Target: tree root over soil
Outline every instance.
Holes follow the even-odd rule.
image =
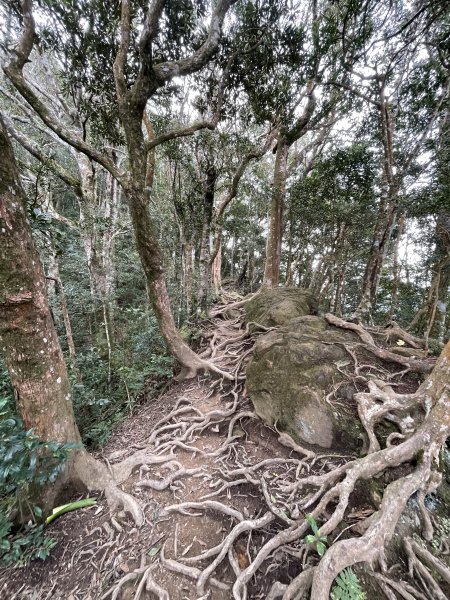
[[[248,422],[255,419],[254,413],[243,405],[243,384],[236,379],[233,388],[222,396],[232,396],[232,402],[223,408],[204,413],[183,397],[168,415],[159,421],[147,439],[145,448],[111,469],[115,477],[124,477],[139,463],[149,465],[141,473],[157,465],[171,472],[160,479],[141,479],[136,486],[175,490],[180,477],[199,476],[199,469],[186,470],[175,458],[176,450],[200,455],[216,467],[202,473],[212,491],[196,502],[180,502],[163,507],[163,514],[202,517],[207,510],[218,514],[230,524],[220,543],[189,556],[189,547],[177,556],[177,540],[173,540],[173,554],[168,541],[155,562],[159,567],[194,580],[198,599],[209,598],[209,589],[228,590],[234,600],[263,598],[289,600],[298,599],[309,593],[313,600],[328,600],[334,580],[343,569],[362,562],[370,565],[369,575],[387,599],[443,600],[446,596],[437,579],[450,585],[450,569],[425,547],[408,538],[403,541],[411,579],[400,584],[389,576],[387,552],[398,522],[410,498],[415,495],[422,520],[424,539],[433,538],[433,524],[425,507],[425,496],[435,491],[441,479],[438,454],[450,433],[450,344],[446,345],[433,370],[415,393],[399,394],[392,390],[393,381],[366,380],[353,352],[359,382],[365,379],[366,390],[355,394],[359,415],[368,439],[367,454],[359,458],[316,454],[299,446],[285,433],[279,433],[279,443],[291,450],[291,458],[274,457],[254,462],[249,460],[240,442]],[[359,482],[380,476],[389,471],[390,477],[377,511],[360,510],[355,522],[349,525],[351,498]],[[363,345],[377,357],[423,373],[430,372],[431,363],[402,357],[378,347],[370,334],[360,326],[327,315],[328,323],[356,331]],[[210,346],[211,353],[225,365],[236,364],[236,375],[242,368],[238,353],[249,349],[252,338],[246,329],[245,334],[228,334],[229,344],[223,338],[227,332],[217,335]],[[119,590],[130,580],[139,582],[134,598],[139,598],[144,589],[165,600],[169,594],[152,579],[152,567],[143,565],[123,578],[102,597],[119,598]],[[258,498],[259,509],[250,515],[232,506],[231,490],[243,488],[246,494]],[[311,525],[305,518],[306,510],[320,526],[315,536],[327,536],[329,547],[321,558],[314,551],[315,545],[304,541]],[[205,430],[218,432],[223,432],[219,446],[209,453],[197,444]],[[383,448],[375,427],[386,419],[400,430],[389,435]],[[278,579],[288,563],[295,572],[289,583]],[[271,589],[260,593],[254,591],[269,573]]]

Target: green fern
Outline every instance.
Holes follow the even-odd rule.
[[[331,593],[331,600],[366,600],[366,594],[362,589],[358,578],[351,568],[347,568],[342,571],[335,580],[335,584]]]

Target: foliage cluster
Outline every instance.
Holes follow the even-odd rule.
[[[32,501],[46,484],[54,482],[60,473],[69,454],[75,445],[42,442],[31,430],[25,431],[23,422],[15,415],[5,370],[1,369],[0,374],[0,564],[7,565],[11,564],[24,565],[32,558],[45,559],[56,542],[45,534],[41,508]],[[15,518],[20,515],[26,515],[29,520],[24,526],[15,526]]]

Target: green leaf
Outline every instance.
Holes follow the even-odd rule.
[[[34,506],[33,510],[36,517],[38,517],[38,518],[42,517],[42,509],[38,506]]]
[[[316,537],[313,535],[307,535],[305,539],[305,543],[307,544],[311,544],[316,542]]]
[[[312,516],[312,515],[309,514],[305,517],[311,528],[315,535],[316,534],[317,534],[319,528],[315,520]]]
[[[153,557],[157,555],[159,552],[161,548],[160,546],[155,546],[151,548],[150,549],[147,553],[149,557]]]
[[[318,552],[319,556],[323,556],[326,551],[326,546],[322,542],[318,542],[316,546],[317,554]]]
[[[50,516],[46,520],[46,524],[50,524],[54,520],[63,514],[76,510],[80,508],[84,508],[96,504],[97,500],[94,498],[88,498],[79,501],[60,506],[55,508]]]

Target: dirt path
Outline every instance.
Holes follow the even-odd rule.
[[[241,382],[224,390],[221,382],[205,377],[193,382],[175,385],[155,402],[144,407],[120,427],[102,451],[102,458],[112,464],[142,449],[151,450],[159,464],[149,465],[136,470],[123,487],[145,506],[146,522],[138,531],[124,514],[111,521],[105,501],[100,497],[95,507],[65,515],[48,528],[48,534],[59,541],[50,558],[43,562],[35,561],[26,568],[1,573],[0,598],[84,600],[106,598],[124,599],[156,597],[143,587],[153,588],[157,598],[165,598],[163,588],[172,600],[187,600],[205,598],[224,600],[232,597],[231,588],[237,574],[248,566],[260,546],[276,526],[275,519],[255,486],[262,472],[251,467],[268,459],[272,477],[302,464],[298,457],[285,463],[291,452],[277,442],[277,435],[255,418]],[[251,347],[240,319],[211,323],[210,345],[204,352],[223,368],[241,367]],[[250,586],[250,598],[265,598],[271,582],[280,573],[271,573]],[[219,555],[212,553],[203,560],[192,560],[207,550],[219,546],[239,522],[242,535],[237,530]],[[216,560],[218,564],[210,578],[197,582],[192,577]],[[242,476],[229,476],[229,472],[238,469],[245,471]],[[196,503],[193,508],[183,508],[183,503]]]
[[[135,469],[122,488],[138,500],[146,516],[144,525],[138,530],[124,513],[111,518],[104,498],[99,496],[97,506],[63,516],[48,528],[48,533],[59,542],[46,562],[34,561],[26,568],[0,572],[0,600],[142,600],[158,598],[162,600],[268,600],[301,598],[301,588],[310,587],[312,568],[320,562],[315,545],[304,540],[312,532],[304,511],[328,516],[317,504],[328,488],[320,483],[353,457],[347,455],[319,454],[299,448],[286,434],[280,435],[263,424],[256,416],[246,394],[243,374],[254,343],[254,335],[250,336],[240,316],[229,320],[216,317],[206,322],[204,356],[224,370],[235,373],[235,383],[211,378],[207,375],[190,382],[175,384],[160,398],[142,407],[119,428],[98,457],[112,465],[133,456],[146,454],[144,465]],[[336,539],[350,535],[378,509],[376,486],[373,494],[361,485],[349,499],[348,512],[327,543],[331,545]],[[359,575],[370,600],[382,597],[373,576],[361,569]],[[305,479],[314,481],[318,491],[302,485]],[[416,519],[416,508],[412,507],[409,517]],[[404,535],[412,530],[409,524]]]

